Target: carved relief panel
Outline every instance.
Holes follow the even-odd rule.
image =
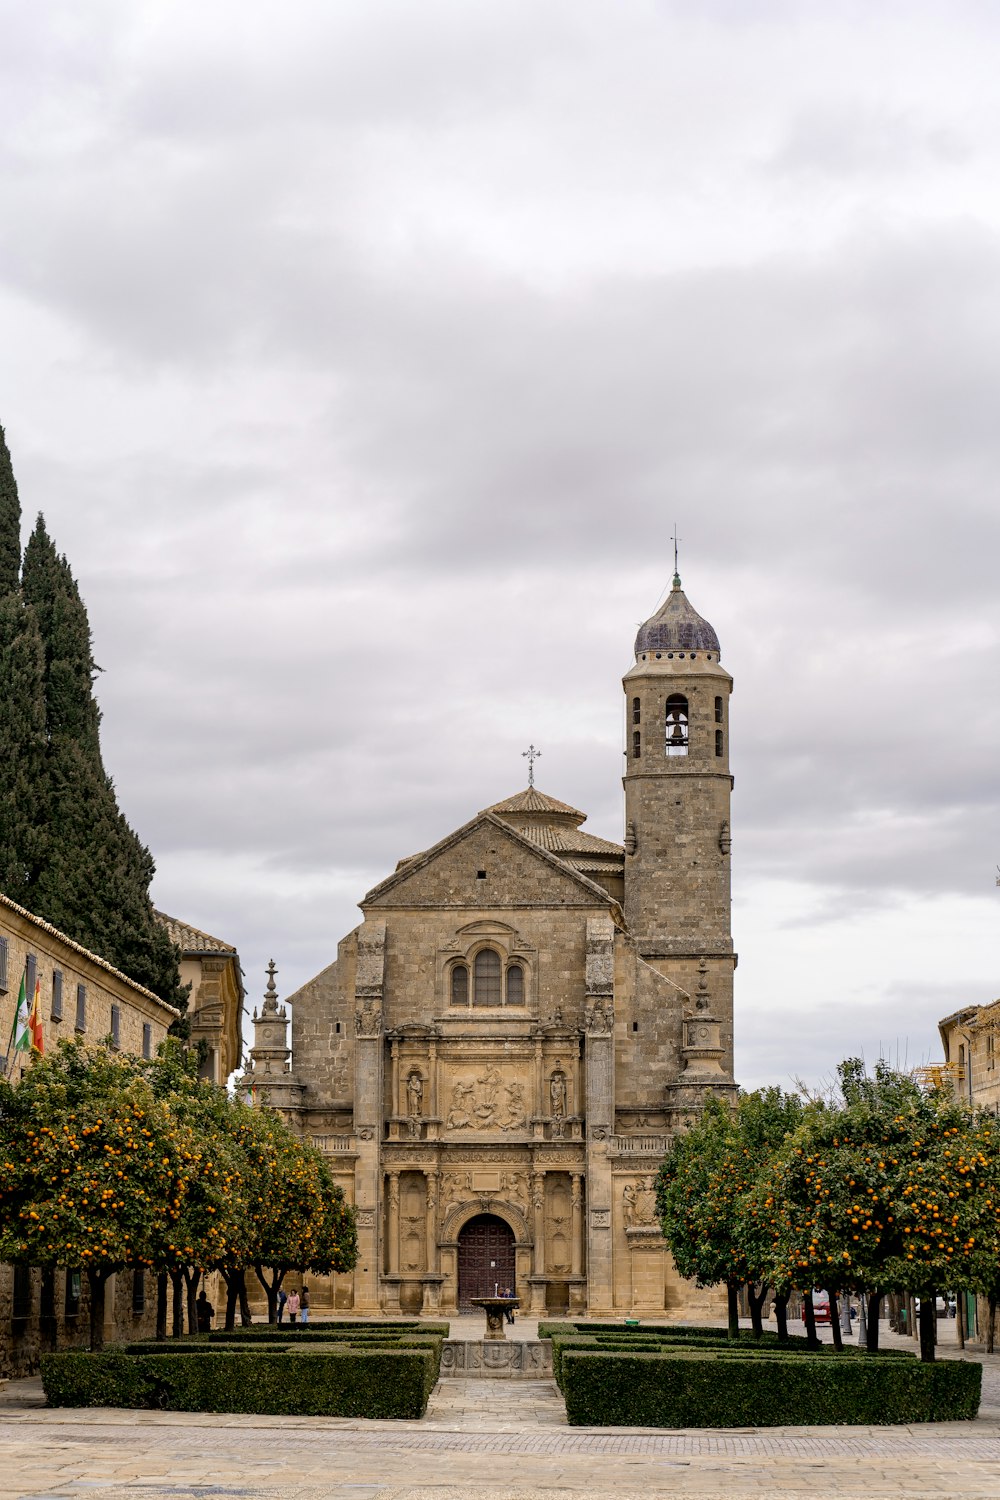
[[[487,1060],[478,1064],[448,1067],[445,1071],[442,1107],[445,1130],[451,1132],[492,1132],[501,1134],[526,1131],[531,1094],[531,1083],[528,1067],[494,1063]]]

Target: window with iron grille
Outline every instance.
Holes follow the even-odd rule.
[[[80,982],[77,986],[75,1028],[77,1032],[86,1032],[86,1004],[87,998],[85,985]]]
[[[54,970],[52,976],[52,994],[51,1015],[52,1021],[61,1021],[63,1017],[63,976],[61,971]]]
[[[149,1060],[152,1056],[152,1030],[151,1023],[144,1023],[142,1034],[142,1055],[144,1059]]]
[[[82,1287],[82,1271],[78,1269],[67,1269],[66,1273],[65,1294],[65,1317],[74,1317],[78,1315],[80,1310]]]
[[[480,951],[475,958],[473,971],[474,975],[473,1004],[477,1006],[495,1007],[501,1005],[501,962],[499,954],[495,950],[486,948]]]
[[[29,953],[26,958],[25,979],[25,990],[28,1007],[30,1007],[33,1001],[37,975],[37,958],[35,954]]]
[[[522,966],[518,964],[512,964],[507,968],[506,979],[506,1005],[511,1006],[520,1006],[524,1004],[524,975]]]
[[[8,988],[8,962],[9,950],[8,939],[0,935],[0,992],[6,992]]]
[[[469,989],[469,975],[467,966],[463,964],[456,964],[451,970],[451,1004],[463,1006],[468,1005]]]
[[[121,1014],[119,1005],[113,1003],[111,1007],[111,1039],[113,1047],[118,1048],[120,1045],[120,1022]]]

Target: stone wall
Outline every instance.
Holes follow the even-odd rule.
[[[81,1035],[91,1042],[103,1042],[112,1032],[112,1005],[119,1007],[119,1049],[141,1056],[143,1051],[143,1026],[149,1024],[152,1053],[165,1037],[177,1011],[48,925],[0,895],[0,937],[6,940],[6,976],[0,975],[0,1047],[6,1048],[14,1020],[20,983],[29,954],[34,956],[41,985],[41,1009],[45,1046],[49,1049],[60,1039]],[[83,1028],[77,1026],[77,986],[85,987],[85,1012]],[[14,1065],[13,1078],[17,1079],[30,1064],[27,1054],[21,1054]],[[57,1016],[56,975],[62,976],[61,1017]]]
[[[27,1271],[27,1296],[15,1306],[15,1268],[0,1264],[0,1378],[19,1378],[37,1373],[40,1354],[57,1349],[86,1348],[89,1344],[90,1298],[86,1274],[79,1272],[79,1302],[67,1304],[67,1280],[73,1273],[60,1268],[51,1273],[50,1290],[46,1291],[46,1276],[36,1267]],[[136,1273],[129,1269],[116,1274],[109,1282],[106,1295],[105,1342],[126,1342],[155,1335],[156,1277],[146,1272],[144,1308],[135,1311],[133,1301]]]

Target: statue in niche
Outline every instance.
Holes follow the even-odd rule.
[[[627,1183],[623,1189],[623,1217],[626,1228],[631,1227],[636,1223],[636,1216],[637,1191],[633,1184]]]
[[[560,1119],[566,1114],[567,1095],[566,1076],[558,1066],[551,1076],[549,1089],[551,1112],[553,1119]]]
[[[407,1082],[407,1099],[408,1113],[411,1117],[419,1118],[422,1112],[423,1086],[421,1075],[415,1069],[409,1075]]]
[[[475,1099],[475,1091],[472,1085],[457,1081],[453,1086],[452,1092],[451,1105],[447,1120],[448,1128],[453,1129],[469,1128],[473,1123],[471,1114]]]

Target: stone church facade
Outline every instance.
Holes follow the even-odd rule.
[[[340,943],[335,961],[291,997],[292,1022],[271,987],[255,1023],[255,1044],[243,1083],[323,1151],[357,1211],[360,1254],[352,1276],[309,1279],[314,1305],[366,1312],[452,1312],[476,1296],[510,1284],[530,1312],[674,1314],[708,1308],[709,1296],[678,1277],[655,1220],[655,1176],[669,1140],[692,1118],[707,1090],[733,1095],[733,953],[730,924],[729,676],[721,664],[716,632],[691,608],[677,576],[663,606],[640,629],[624,684],[626,717],[625,834],[620,846],[583,831],[584,814],[532,786],[486,809],[428,850],[405,859],[361,901],[363,922]]]

